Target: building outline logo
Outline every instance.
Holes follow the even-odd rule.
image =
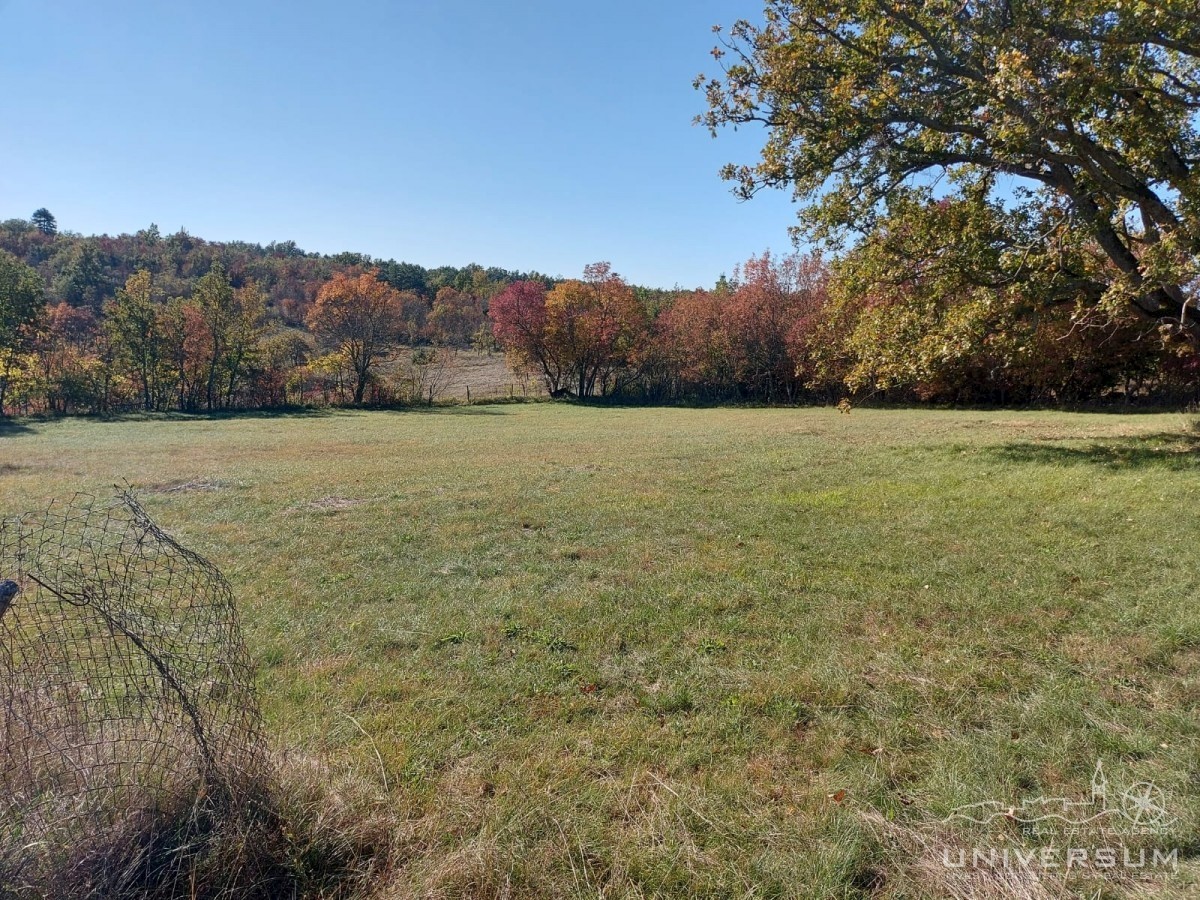
[[[963,821],[983,826],[999,819],[1030,825],[1056,822],[1070,826],[1081,826],[1102,822],[1142,829],[1163,829],[1177,821],[1168,813],[1164,792],[1151,781],[1137,781],[1113,797],[1102,761],[1098,759],[1093,773],[1090,797],[1085,800],[1044,796],[1023,800],[1019,806],[1007,805],[999,801],[981,801],[956,807],[943,821],[948,824]]]

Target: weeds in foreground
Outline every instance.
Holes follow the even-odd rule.
[[[192,791],[174,790],[174,800],[155,809],[132,807],[105,813],[112,823],[52,849],[29,847],[14,833],[0,834],[0,898],[7,900],[76,900],[87,896],[112,900],[213,900],[293,897],[339,898],[363,896],[384,882],[404,828],[383,791],[350,774],[337,774],[309,756],[290,752],[277,754],[269,781],[239,784],[233,797],[208,794],[198,782]]]

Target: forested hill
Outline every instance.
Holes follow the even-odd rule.
[[[399,290],[418,294],[431,305],[441,288],[450,288],[485,300],[516,280],[536,280],[551,284],[559,280],[544,275],[473,264],[462,267],[445,266],[429,269],[414,263],[375,259],[365,254],[346,252],[330,255],[303,251],[291,240],[264,245],[239,241],[210,242],[183,230],[164,236],[154,224],[134,234],[87,236],[58,230],[55,220],[43,209],[31,219],[10,219],[0,223],[0,249],[13,254],[39,273],[44,281],[47,304],[65,303],[99,312],[136,270],[148,270],[165,296],[188,296],[198,280],[219,262],[236,288],[253,281],[266,296],[268,312],[285,324],[301,326],[319,288],[336,272],[356,268],[378,268],[381,278]]]

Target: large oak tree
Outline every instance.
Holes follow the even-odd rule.
[[[707,93],[708,111],[700,119],[712,129],[761,122],[769,132],[759,163],[727,166],[723,173],[745,197],[764,187],[791,187],[803,205],[801,231],[818,240],[872,232],[897,195],[911,206],[914,190],[930,199],[956,191],[1024,207],[1029,234],[1062,233],[1064,228],[1098,247],[1110,265],[1100,270],[1062,272],[1077,296],[1115,311],[1122,306],[1198,342],[1200,317],[1194,300],[1200,263],[1200,23],[1193,0],[908,0],[768,0],[762,25],[738,22],[714,53],[724,66],[721,78],[696,81]],[[1009,258],[1019,275],[1021,246],[1012,246]],[[1058,284],[1056,297],[1073,296]]]

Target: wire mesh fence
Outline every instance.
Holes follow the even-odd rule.
[[[92,870],[111,864],[114,836],[128,835],[124,865],[153,865],[187,856],[232,806],[249,801],[265,776],[265,757],[252,669],[243,644],[230,587],[217,569],[160,530],[128,491],[108,500],[82,496],[0,525],[0,896],[17,884],[34,891],[54,881],[101,882]]]

